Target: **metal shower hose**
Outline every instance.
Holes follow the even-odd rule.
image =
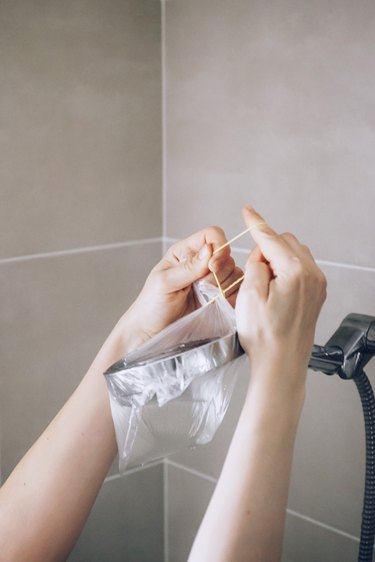
[[[361,532],[358,562],[372,562],[375,531],[375,400],[373,391],[370,383],[365,373],[362,371],[358,376],[353,379],[357,387],[361,400],[365,423],[366,445],[366,461],[365,486],[362,517]]]

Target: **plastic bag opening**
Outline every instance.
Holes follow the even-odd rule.
[[[159,459],[185,448],[210,442],[214,436],[223,419],[228,407],[238,373],[238,358],[243,352],[239,345],[236,333],[234,310],[226,300],[220,297],[209,305],[200,308],[171,324],[136,350],[128,354],[105,372],[119,455],[119,469],[121,473],[129,468]],[[217,288],[204,282],[197,282],[194,287],[198,300],[203,305],[220,293]]]

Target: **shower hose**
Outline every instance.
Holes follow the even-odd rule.
[[[366,460],[365,485],[361,528],[361,532],[358,562],[372,562],[373,558],[373,553],[375,529],[375,400],[373,391],[370,383],[365,373],[361,370],[360,374],[353,379],[357,387],[360,396],[364,417],[365,425],[366,447]]]

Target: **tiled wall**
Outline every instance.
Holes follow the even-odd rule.
[[[0,71],[1,81],[0,112],[0,202],[1,364],[1,474],[3,480],[77,385],[112,327],[137,293],[146,275],[161,253],[161,122],[160,3],[154,0],[67,0],[13,0],[0,3]],[[117,479],[113,476],[103,487],[84,533],[70,559],[74,561],[161,560],[163,545],[162,465]]]
[[[278,230],[292,230],[312,248],[329,280],[329,296],[318,326],[316,341],[323,344],[348,311],[375,314],[375,256],[373,216],[375,193],[373,99],[375,94],[374,9],[372,1],[323,2],[220,0],[154,0],[73,1],[15,0],[0,4],[1,89],[0,170],[0,275],[2,302],[1,351],[1,474],[3,479],[74,389],[111,327],[136,294],[161,249],[162,219],[166,244],[213,222],[225,227],[229,237],[242,230],[239,212],[242,203],[252,202]],[[356,557],[361,505],[364,444],[360,406],[354,385],[311,372],[308,382],[308,394],[297,441],[287,520],[284,562],[351,561]],[[248,376],[244,369],[225,421],[212,445],[171,457],[164,468],[158,464],[118,479],[115,465],[101,492],[88,523],[70,559],[74,561],[159,560],[163,558],[163,520],[165,524],[165,562],[185,562],[192,541],[215,484],[241,407]],[[164,105],[164,153],[161,159],[161,8],[164,13],[163,31]],[[250,240],[241,240],[234,254],[243,264]],[[161,162],[165,167],[164,217],[162,217]],[[375,365],[367,369],[374,383]]]
[[[375,315],[375,162],[374,102],[375,92],[375,5],[369,0],[358,3],[354,1],[232,0],[169,0],[165,2],[165,70],[166,182],[166,234],[170,242],[209,224],[220,224],[230,237],[241,231],[240,207],[246,202],[254,204],[278,231],[291,230],[310,246],[329,280],[328,299],[319,322],[315,342],[324,343],[349,311]],[[351,562],[357,558],[364,466],[364,439],[361,409],[354,383],[310,372],[307,398],[296,443],[283,562]],[[247,379],[244,373],[228,416],[215,441],[208,447],[173,456],[167,464],[166,506],[169,562],[184,562],[217,478],[238,413]],[[243,262],[250,240],[240,239],[235,256]],[[368,368],[368,373],[375,384],[375,360]]]

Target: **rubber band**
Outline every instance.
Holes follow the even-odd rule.
[[[242,276],[233,282],[233,283],[223,290],[224,296],[226,293],[226,292],[233,288],[235,285],[243,281],[243,280],[245,276],[246,275],[242,275]]]
[[[245,275],[242,275],[230,285],[223,290],[222,290],[221,286],[217,281],[219,289],[220,289],[221,293],[222,294],[218,295],[209,301],[204,304],[204,306],[206,306],[214,302],[221,297],[227,298],[225,296],[226,292],[227,292],[237,284],[243,281]],[[215,273],[214,276],[216,277]]]
[[[225,294],[219,281],[216,273],[214,271],[213,273],[214,277],[221,294],[221,296],[225,298]]]
[[[225,294],[237,284],[243,281],[244,275],[239,278],[226,288],[224,290],[222,287],[215,272],[213,272],[214,277],[218,287],[220,294],[204,304],[206,306],[214,302],[221,297],[226,298]],[[252,226],[246,229],[218,248],[214,251],[212,255],[214,255],[223,249],[227,246],[247,233],[251,233],[251,231],[255,229],[259,226],[267,224],[265,221],[260,221]]]
[[[243,231],[219,247],[214,251],[212,255],[214,255],[218,252],[225,248],[227,246],[247,233],[251,233],[251,231],[255,229],[259,226],[267,224],[265,221],[259,221],[251,227],[248,228]]]

